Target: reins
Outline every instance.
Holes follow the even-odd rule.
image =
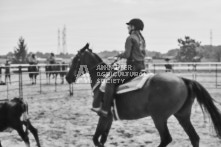
[[[100,82],[95,82],[97,83],[93,86],[92,91],[93,91],[102,83]],[[119,58],[115,59],[110,65],[110,66],[114,66],[112,65],[117,62],[118,60],[119,62]],[[92,69],[105,62],[102,62],[104,61],[101,62],[97,64],[90,69]]]

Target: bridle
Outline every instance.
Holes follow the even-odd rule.
[[[83,54],[80,54],[83,52],[79,51],[75,58],[77,57],[78,59],[77,58],[77,63],[74,65],[77,67],[80,65]],[[98,65],[105,64],[102,60],[101,62],[99,62],[91,67],[89,68],[88,69],[89,72],[93,70],[94,70],[94,67],[95,69]],[[110,65],[110,66],[114,66],[112,65],[117,62],[119,59],[118,57],[117,59],[113,61]],[[76,74],[77,70],[74,70],[74,76],[76,76]],[[73,63],[72,61],[72,66],[74,66]],[[89,52],[92,53],[93,55],[93,52]]]
[[[101,62],[99,62],[93,66],[88,69],[90,71],[97,67],[98,65],[105,64],[102,60]],[[78,57],[77,65],[75,66],[79,66],[79,65],[81,61],[82,56],[81,58],[82,55],[79,55],[79,53],[75,56]],[[73,64],[73,63],[72,62],[72,64]]]

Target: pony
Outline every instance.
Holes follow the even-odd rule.
[[[13,98],[12,100],[8,100],[8,99],[0,102],[0,133],[8,128],[11,128],[16,130],[22,139],[25,143],[27,147],[30,147],[30,144],[28,136],[28,130],[30,130],[34,137],[36,141],[38,147],[41,147],[39,140],[38,133],[37,129],[33,127],[33,126],[30,121],[27,117],[28,109],[28,104],[21,98]],[[24,116],[26,116],[22,122],[21,119],[20,119],[23,113]],[[24,124],[26,127],[26,131],[24,131],[23,126]],[[0,147],[2,147],[1,142],[0,143]]]
[[[115,103],[117,107],[118,111],[119,118],[122,120],[133,120],[149,116],[153,119],[155,126],[159,133],[161,141],[158,147],[166,147],[172,140],[167,124],[168,118],[172,115],[174,115],[188,136],[190,140],[193,147],[199,147],[200,138],[194,128],[192,124],[190,119],[191,113],[191,109],[195,98],[196,98],[204,113],[208,113],[212,121],[217,137],[221,138],[221,114],[218,108],[214,105],[214,100],[209,93],[201,84],[196,81],[177,76],[172,73],[160,73],[156,74],[145,83],[143,88],[139,90],[136,90],[125,93],[115,95]],[[81,70],[80,75],[78,70],[82,68],[80,67],[86,65],[91,79],[91,86],[93,89],[94,97],[102,101],[103,94],[96,85],[101,85],[96,81],[100,81],[100,78],[104,78],[99,76],[98,72],[106,72],[106,69],[100,70],[102,71],[97,70],[97,66],[106,65],[98,55],[94,53],[89,48],[89,44],[86,44],[77,54],[73,59],[71,64],[70,69],[66,76],[67,83],[71,83],[76,81],[77,77],[85,73],[85,70]],[[100,116],[98,124],[94,135],[93,136],[93,141],[94,145],[99,147],[103,147],[107,139],[113,120],[113,114],[109,111],[108,117],[104,117]]]
[[[38,75],[39,69],[37,66],[38,65],[30,64],[30,66],[28,66],[29,78],[31,79],[31,83],[34,84],[36,84],[36,80]]]

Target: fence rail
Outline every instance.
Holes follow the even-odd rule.
[[[2,96],[1,99],[5,98],[9,98],[10,93],[15,93],[21,97],[29,95],[25,92],[27,88],[32,88],[31,90],[33,91],[32,95],[35,95],[44,93],[44,87],[48,86],[50,90],[45,91],[48,93],[57,92],[69,92],[70,95],[73,95],[73,89],[78,90],[77,86],[70,85],[65,82],[63,85],[59,84],[59,78],[50,79],[53,81],[48,81],[46,75],[52,71],[46,71],[46,66],[49,66],[48,64],[37,64],[38,69],[40,69],[36,72],[28,72],[28,68],[32,66],[36,66],[37,65],[30,65],[26,64],[24,65],[14,65],[8,66],[10,69],[10,73],[6,73],[2,72],[1,77],[5,76],[9,74],[13,80],[10,82],[6,80],[5,86],[3,85],[0,86],[0,92]],[[208,63],[197,63],[194,62],[190,63],[170,63],[172,68],[171,72],[179,76],[190,78],[196,80],[205,85],[214,88],[220,88],[221,84],[221,63],[216,63],[212,62]],[[146,69],[151,72],[156,73],[161,73],[166,71],[165,63],[146,63]],[[69,66],[68,64],[55,64],[51,65],[50,66],[60,66],[60,69],[52,72],[56,73],[67,73]],[[31,73],[38,73],[37,81],[37,85],[31,85],[30,81],[27,76]],[[66,70],[62,70],[61,66],[65,66]],[[2,66],[1,69],[7,68],[6,66]],[[87,88],[90,90],[90,87]]]
[[[5,82],[1,81],[0,92],[1,96],[0,100],[1,99],[5,98],[9,98],[12,94],[19,96],[20,97],[27,96],[29,95],[25,93],[30,87],[33,92],[31,95],[41,94],[44,93],[44,87],[48,86],[46,93],[60,92],[64,92],[65,90],[66,94],[69,90],[70,94],[72,94],[74,89],[65,82],[61,85],[59,82],[59,79],[61,82],[61,75],[59,74],[63,74],[62,79],[64,82],[64,74],[68,71],[69,65],[67,64],[46,64],[30,65],[26,64],[16,65],[12,64],[11,66],[1,66],[1,69],[3,69],[3,71],[1,71],[1,80],[2,80],[4,76],[5,78]],[[37,84],[32,84],[29,78],[29,74],[36,74],[38,75],[36,80]],[[29,73],[28,68],[33,66],[37,66],[38,71],[34,72],[30,72]],[[60,67],[53,71],[46,71],[46,66],[55,67]],[[57,74],[55,78],[49,77],[49,73],[53,74]],[[6,73],[6,68],[9,68],[9,73]],[[10,76],[11,81],[8,81]],[[62,68],[65,67],[65,70]],[[50,89],[50,91],[47,90]]]

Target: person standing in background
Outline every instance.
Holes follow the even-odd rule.
[[[11,84],[11,80],[10,69],[10,64],[9,60],[6,60],[5,67],[5,83],[7,83],[7,79],[8,79],[10,84]]]

